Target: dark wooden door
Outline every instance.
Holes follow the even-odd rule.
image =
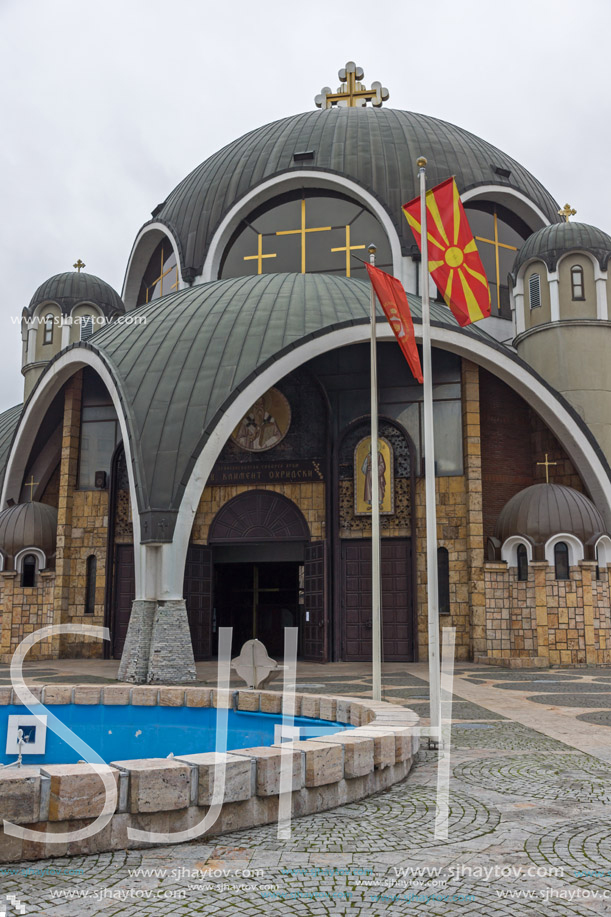
[[[116,544],[115,549],[115,566],[113,611],[112,620],[112,652],[113,658],[121,658],[122,653],[125,642],[133,602],[135,598],[135,576],[134,547],[130,544]]]
[[[184,595],[186,604],[195,660],[209,658],[212,653],[212,612],[213,590],[212,553],[210,548],[202,545],[190,544],[188,548],[185,567],[184,588]]]
[[[413,657],[413,625],[411,567],[411,539],[383,539],[381,546],[381,573],[383,640],[383,657],[385,661],[411,661]],[[343,659],[347,661],[371,661],[372,642],[371,579],[371,542],[367,540],[347,540],[342,540],[341,565],[343,639]]]
[[[326,659],[326,544],[323,540],[306,545],[304,564],[304,604],[301,639],[301,654],[304,659],[322,662]]]

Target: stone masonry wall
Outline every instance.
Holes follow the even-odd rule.
[[[53,601],[55,578],[55,571],[37,573],[37,584],[29,589],[21,587],[20,573],[8,571],[0,574],[0,608],[2,609],[0,635],[0,662],[9,664],[15,650],[24,637],[45,626],[53,624]],[[47,639],[34,645],[28,653],[28,660],[56,658],[51,640]]]

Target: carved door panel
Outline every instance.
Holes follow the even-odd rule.
[[[326,627],[327,623],[326,608],[327,578],[326,573],[326,542],[313,542],[305,547],[304,578],[304,604],[301,640],[301,654],[304,659],[322,662],[326,660]]]
[[[126,638],[133,602],[135,598],[135,574],[134,547],[130,544],[118,544],[115,548],[115,571],[114,596],[112,622],[112,657],[120,660]]]
[[[383,657],[385,661],[411,661],[413,653],[413,628],[411,574],[411,539],[383,539],[381,546],[381,567],[383,646]],[[342,543],[341,554],[343,644],[343,659],[347,661],[370,661],[372,649],[371,568],[371,541],[344,539]]]
[[[192,640],[194,655],[197,660],[211,657],[213,583],[212,566],[212,552],[210,548],[202,545],[190,544],[187,553],[184,582],[184,594]]]

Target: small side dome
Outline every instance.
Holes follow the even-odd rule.
[[[602,270],[606,270],[611,253],[611,236],[596,227],[583,223],[565,221],[546,226],[529,236],[518,251],[512,269],[514,284],[521,266],[534,258],[545,262],[550,272],[555,271],[558,261],[562,255],[571,251],[588,251],[597,258]]]
[[[73,271],[59,274],[48,279],[37,289],[28,307],[27,312],[31,317],[40,303],[52,302],[57,303],[63,314],[69,315],[74,307],[80,303],[87,302],[97,305],[107,317],[125,313],[125,308],[120,296],[109,284],[94,275],[82,272]]]
[[[544,545],[553,536],[563,533],[574,535],[585,545],[606,532],[605,524],[601,514],[589,498],[572,488],[562,485],[541,483],[526,488],[510,499],[499,515],[496,526],[495,536],[502,545],[511,536],[523,536],[535,545]]]
[[[0,550],[8,557],[12,558],[25,548],[32,547],[41,549],[45,554],[47,560],[55,555],[56,549],[57,519],[57,511],[54,507],[38,502],[33,501],[12,506],[0,512]]]

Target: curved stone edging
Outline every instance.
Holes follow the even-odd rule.
[[[275,745],[225,752],[226,769],[224,802],[219,818],[207,836],[272,823],[277,819],[281,754],[293,753],[292,807],[294,817],[331,809],[386,789],[408,776],[418,745],[418,715],[403,706],[351,697],[294,694],[294,715],[351,724],[355,729],[317,738]],[[178,832],[198,824],[204,817],[211,800],[216,752],[111,762],[118,785],[118,805],[109,825],[96,835],[79,842],[51,844],[23,840],[0,833],[0,863],[150,846],[128,840],[128,827],[155,832]],[[101,781],[87,764],[27,766],[0,771],[0,822],[4,819],[37,830],[60,834],[81,827],[101,810],[104,801]],[[89,704],[153,706],[227,707],[249,712],[282,713],[283,694],[272,691],[236,690],[221,691],[200,687],[47,685],[31,687],[32,694],[44,704]],[[0,687],[0,705],[21,704],[11,688]]]

